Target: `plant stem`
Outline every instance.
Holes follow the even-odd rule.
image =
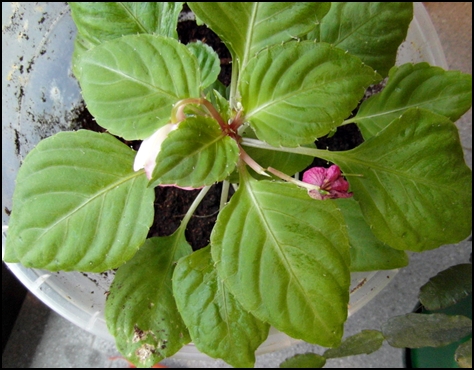
[[[238,60],[234,59],[234,55],[232,55],[232,71],[230,87],[230,92],[229,97],[230,107],[235,110],[240,110],[238,106],[237,107],[238,95],[238,88],[237,90],[239,74],[238,73]]]
[[[247,154],[240,144],[238,144],[240,156],[241,160],[251,167],[255,172],[261,175],[269,176],[261,166]]]
[[[224,180],[222,184],[222,189],[221,193],[219,210],[220,210],[224,207],[227,202],[230,184],[228,181]]]
[[[210,189],[211,186],[206,186],[201,189],[201,190],[197,196],[194,200],[190,207],[187,211],[186,214],[182,220],[180,225],[180,229],[184,232],[190,219],[202,200]]]
[[[280,178],[286,181],[294,184],[307,189],[310,190],[316,190],[322,193],[326,193],[328,192],[322,190],[319,186],[303,182],[287,175],[271,167],[268,167],[267,170],[271,173]]]
[[[288,148],[290,147],[275,147],[263,142],[259,140],[247,138],[242,138],[241,144],[245,146],[263,149],[270,150],[299,154],[315,157],[321,158],[328,161],[333,162],[340,156],[338,152],[334,152],[327,150],[318,149],[302,147]]]

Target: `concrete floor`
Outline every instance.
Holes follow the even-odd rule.
[[[37,367],[57,368],[62,367],[94,368],[109,367],[127,367],[128,365],[116,350],[114,344],[99,338],[75,326],[51,310],[32,295],[28,293],[2,357],[2,367],[32,368]],[[354,334],[363,329],[378,329],[390,317],[411,311],[417,302],[417,290],[433,275],[454,264],[467,262],[472,249],[471,239],[455,245],[450,245],[419,255],[414,254],[409,266],[401,271],[386,288],[361,310],[348,319],[346,327],[346,336]],[[450,68],[472,73],[472,3],[424,3],[439,35]],[[326,367],[343,368],[397,368],[404,367],[403,351],[384,344],[380,350],[370,355],[361,355],[328,361]],[[282,351],[259,356],[255,367],[278,367],[283,360],[297,353],[311,352],[322,353],[323,349],[312,345],[301,343]],[[458,123],[468,164],[472,167],[472,109]],[[229,367],[221,361],[187,361],[170,358],[161,363],[170,367]]]

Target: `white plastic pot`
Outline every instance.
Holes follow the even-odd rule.
[[[76,30],[70,15],[69,7],[64,3],[47,3],[2,3],[2,213],[2,254],[12,202],[12,198],[17,172],[23,158],[42,139],[59,131],[76,129],[77,111],[82,101],[79,87],[71,71],[71,58]],[[99,274],[72,272],[52,272],[36,269],[28,269],[19,264],[7,264],[10,269],[29,290],[52,309],[76,325],[102,338],[113,340],[107,329],[104,317],[105,295],[113,279],[112,273]],[[428,14],[421,3],[415,3],[415,16],[409,30],[408,38],[401,47],[397,63],[426,61],[447,69],[447,64],[438,38]],[[397,270],[363,273],[353,273],[352,280],[349,316],[360,309],[384,288],[396,274]],[[258,350],[257,355],[286,348],[298,341],[272,329],[268,339]],[[189,344],[176,354],[174,358],[191,359],[207,359],[208,357],[197,350],[193,344]]]

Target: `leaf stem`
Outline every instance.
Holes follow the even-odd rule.
[[[239,152],[239,153],[241,160],[251,167],[254,171],[261,175],[269,176],[261,166],[247,154],[240,144],[238,142]]]
[[[206,186],[201,189],[201,190],[197,196],[194,200],[190,207],[187,211],[186,214],[182,220],[180,225],[180,229],[184,232],[190,219],[202,200],[210,189],[211,186]]]
[[[307,189],[310,190],[316,190],[320,192],[321,192],[321,188],[319,186],[307,183],[296,179],[292,177],[287,175],[282,172],[271,167],[268,167],[267,170],[271,173],[280,178],[286,181],[294,184]]]
[[[228,181],[224,180],[222,183],[222,188],[221,193],[219,210],[220,210],[224,207],[227,202],[229,191],[230,184]]]
[[[287,147],[275,147],[256,139],[246,138],[242,138],[241,143],[242,145],[261,149],[278,151],[299,154],[315,157],[321,158],[328,161],[332,162],[336,162],[337,157],[341,155],[337,152],[326,150],[310,148],[302,147],[297,147],[293,148]]]
[[[232,72],[229,98],[230,106],[232,109],[239,110],[237,104],[238,98],[237,93],[238,95],[238,88],[237,90],[239,74],[238,71],[239,70],[238,65],[238,58],[237,60],[233,54],[232,56]]]
[[[171,123],[176,124],[186,119],[185,115],[184,110],[187,105],[194,104],[200,105],[204,106],[212,117],[218,122],[221,129],[226,135],[231,135],[235,134],[230,125],[226,123],[219,113],[212,104],[211,102],[204,98],[189,98],[178,101],[174,106],[172,110],[171,117]]]

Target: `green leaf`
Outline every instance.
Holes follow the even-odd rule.
[[[449,119],[426,110],[414,108],[410,110],[394,121],[382,131],[353,150],[342,152],[329,152],[333,162],[338,164],[346,174],[357,174],[362,176],[352,176],[348,178],[355,198],[359,203],[365,218],[377,238],[394,248],[404,250],[421,251],[436,248],[442,245],[459,242],[470,235],[472,224],[471,200],[472,196],[472,172],[465,163],[457,128]]]
[[[280,368],[322,368],[326,363],[326,359],[322,356],[312,353],[307,353],[303,354],[297,354],[287,359],[280,364]]]
[[[78,30],[76,36],[73,60],[73,70],[76,78],[81,79],[78,63],[84,52],[103,42],[127,35],[146,34],[155,34],[178,39],[177,30],[178,17],[182,8],[183,2],[110,2],[68,2],[71,9],[71,15]]]
[[[472,322],[469,318],[460,315],[432,314],[423,314],[411,313],[406,315],[396,316],[388,320],[382,327],[382,332],[385,338],[391,346],[398,348],[440,347],[451,343],[461,339],[472,332]]]
[[[115,338],[117,347],[126,358],[137,366],[144,367],[151,367],[166,357],[172,356],[186,344],[191,341],[185,325],[177,309],[172,290],[172,276],[175,264],[181,257],[192,253],[192,249],[186,241],[181,231],[167,237],[148,239],[132,260],[120,267],[117,271],[106,302],[105,315],[108,329]]]
[[[217,80],[220,70],[220,61],[218,56],[216,52],[209,46],[199,41],[187,44],[186,46],[195,56],[198,62],[200,68],[201,74],[201,90],[207,87]]]
[[[385,339],[381,332],[376,330],[363,330],[359,333],[354,335],[347,338],[343,341],[339,347],[326,350],[324,353],[324,357],[327,359],[364,354],[369,354],[374,352],[378,350],[382,345]]]
[[[332,2],[330,10],[324,17],[318,27],[312,32],[307,35],[307,39],[316,39],[317,41],[330,43],[356,56],[383,76],[387,76],[388,71],[395,63],[398,48],[406,37],[409,25],[413,17],[413,2]]]
[[[371,97],[362,104],[355,118],[350,120],[357,123],[366,140],[380,131],[410,108],[417,107],[426,109],[447,117],[454,122],[460,118],[472,105],[472,76],[458,71],[446,71],[441,68],[431,66],[425,62],[417,64],[405,64],[399,67],[395,67],[390,70],[388,83],[382,92]]]
[[[337,199],[336,202],[343,215],[348,228],[351,259],[351,264],[350,268],[351,272],[360,271],[368,271],[392,269],[403,267],[408,265],[409,261],[408,257],[404,251],[394,249],[377,239],[364,218],[359,205],[352,197],[347,199]]]
[[[439,273],[433,277],[424,285],[420,289],[419,299],[423,306],[429,310],[437,310],[445,308],[455,304],[468,296],[472,291],[472,264],[468,263],[453,266]]]
[[[181,259],[174,270],[173,281],[173,289],[178,308],[189,331],[194,345],[202,352],[214,358],[220,358],[234,367],[253,367],[255,362],[255,352],[259,346],[268,337],[269,325],[259,320],[246,311],[242,307],[228,291],[221,280],[217,277],[210,251],[210,247],[206,247],[191,254]]]
[[[178,40],[177,29],[178,17],[184,2],[80,2],[68,2],[71,9],[71,15],[80,35],[91,44],[96,45],[102,42],[122,37],[126,35],[145,34],[155,34],[174,38]]]
[[[365,88],[377,80],[377,74],[369,67],[362,64],[358,58],[351,56],[328,44],[307,42],[292,42],[265,49],[249,62],[242,75],[239,87],[242,98],[242,104],[246,116],[259,139],[265,141],[274,146],[296,146],[311,143],[342,123],[343,119],[348,117],[363,96]]]
[[[254,180],[248,174],[243,174],[239,188],[225,208],[220,212],[211,237],[211,251],[220,277],[244,308],[259,318],[292,337],[326,346],[333,346],[339,344],[347,314],[348,294],[350,282],[349,265],[349,249],[342,216],[332,201],[315,201],[308,196],[306,191],[287,183]]]
[[[83,96],[89,110],[99,124],[113,134],[129,140],[144,139],[150,136],[159,128],[169,122],[173,104],[184,98],[199,98],[201,82],[199,68],[196,58],[187,47],[173,39],[155,35],[131,35],[102,43],[84,54],[80,63],[81,85]]]
[[[132,168],[135,152],[109,134],[101,134],[90,131],[81,130],[76,132],[62,132],[42,141],[28,154],[19,170],[13,201],[13,209],[10,220],[6,248],[11,250],[24,266],[53,270],[70,270],[99,272],[118,267],[131,258],[145,239],[154,217],[153,207],[154,191],[147,188],[147,179],[143,171],[134,172]]]
[[[287,41],[301,36],[312,30],[329,9],[331,3],[325,2],[231,2],[208,3],[204,2],[187,2],[189,6],[196,16],[217,34],[229,49],[232,54],[234,63],[238,65],[239,71],[247,64],[248,60],[261,50],[269,46]]]
[[[472,368],[472,338],[469,339],[469,340],[461,344],[457,349],[455,353],[455,360],[461,368]]]
[[[172,131],[164,142],[156,161],[157,163],[152,175],[151,186],[163,184],[197,188],[224,180],[234,169],[237,162],[239,153],[237,144],[234,140],[222,132],[218,123],[213,118],[199,117],[190,117],[180,123],[177,130]]]

